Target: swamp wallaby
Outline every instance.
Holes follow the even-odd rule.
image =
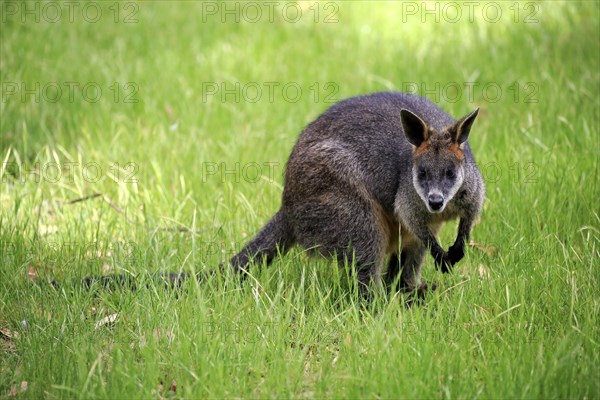
[[[281,208],[248,244],[229,261],[235,271],[245,274],[252,262],[271,262],[276,255],[284,253],[296,244],[327,256],[336,256],[342,261],[354,261],[361,290],[365,291],[370,285],[381,286],[383,280],[392,284],[400,273],[399,288],[406,291],[427,289],[420,282],[420,268],[427,250],[432,254],[437,267],[446,272],[462,258],[472,225],[482,206],[484,198],[484,186],[467,141],[477,110],[456,121],[427,99],[405,93],[376,93],[341,101],[326,111],[304,129],[292,151],[287,164]],[[436,239],[436,235],[443,222],[460,217],[456,240],[446,253]],[[88,287],[94,284],[136,287],[128,275],[84,278],[83,284]],[[178,287],[191,275],[185,272],[155,275],[168,284]],[[200,279],[207,273],[199,273],[195,278]]]
[[[251,261],[270,263],[277,254],[282,254],[295,245],[344,260],[353,260],[361,288],[394,282],[400,272],[400,289],[409,291],[427,287],[420,285],[420,268],[428,248],[437,266],[445,273],[462,258],[472,225],[482,206],[484,198],[484,185],[467,140],[479,109],[456,121],[427,99],[411,94],[384,92],[346,99],[332,106],[304,129],[292,151],[287,164],[281,208],[260,231],[230,262],[236,271],[246,272]],[[456,240],[446,253],[436,239],[436,234],[444,222],[460,217]]]

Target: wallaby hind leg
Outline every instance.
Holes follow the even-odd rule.
[[[393,252],[388,262],[388,266],[385,275],[385,281],[388,286],[391,286],[395,281],[400,272],[401,266],[401,261],[399,257],[397,252]]]
[[[401,233],[402,236],[401,241],[400,265],[401,273],[399,285],[399,289],[403,291],[411,291],[420,287],[420,270],[427,250],[424,244],[419,240],[403,229]]]
[[[293,235],[289,229],[283,210],[279,210],[259,232],[238,254],[231,258],[230,262],[235,272],[239,272],[248,271],[248,267],[251,262],[259,262],[264,259],[268,265],[278,253],[284,254],[294,243]]]
[[[363,199],[354,192],[340,190],[337,192],[311,199],[306,199],[296,207],[291,207],[290,218],[293,224],[294,234],[299,244],[308,249],[314,249],[326,256],[337,255],[340,262],[354,260],[360,291],[365,295],[372,286],[381,287],[381,271],[390,234],[379,217],[377,207],[370,201]]]
[[[419,259],[422,260],[423,256],[419,256],[419,248],[404,248],[400,255],[393,253],[388,262],[388,267],[385,276],[385,281],[388,287],[392,287],[392,290],[396,291],[401,290],[410,291],[415,288],[418,283],[418,279],[420,267]],[[395,282],[399,275],[401,275],[399,282]]]
[[[403,249],[400,257],[402,262],[401,269],[402,270],[399,285],[399,289],[402,291],[412,291],[421,287],[420,273],[421,267],[426,253],[426,249],[423,245],[415,247]]]

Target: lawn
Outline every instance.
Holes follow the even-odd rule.
[[[0,397],[49,398],[592,398],[600,398],[600,164],[600,3],[589,1],[551,2],[195,2],[191,1],[87,2],[0,2],[0,158]],[[243,282],[225,274],[186,283],[181,290],[168,290],[152,276],[157,272],[204,271],[231,257],[279,208],[286,160],[299,132],[329,106],[346,97],[383,90],[410,91],[428,97],[456,118],[481,107],[469,140],[486,183],[486,202],[465,257],[449,275],[437,272],[428,256],[422,277],[439,285],[422,303],[408,307],[406,294],[379,294],[369,305],[358,302],[350,266],[311,257],[296,248],[269,266],[253,265],[251,278]],[[115,273],[136,277],[136,290],[70,285],[86,276]],[[456,222],[443,228],[439,238],[446,250],[455,238]]]

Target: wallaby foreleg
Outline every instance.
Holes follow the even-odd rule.
[[[459,223],[457,237],[453,245],[449,248],[448,255],[449,260],[452,265],[460,261],[464,256],[464,251],[465,243],[468,242],[473,221],[473,217],[469,217],[465,218],[461,218]]]

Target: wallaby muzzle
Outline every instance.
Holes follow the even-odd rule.
[[[444,205],[444,198],[441,194],[435,193],[430,193],[428,197],[428,204],[430,209],[434,212],[441,212]]]

